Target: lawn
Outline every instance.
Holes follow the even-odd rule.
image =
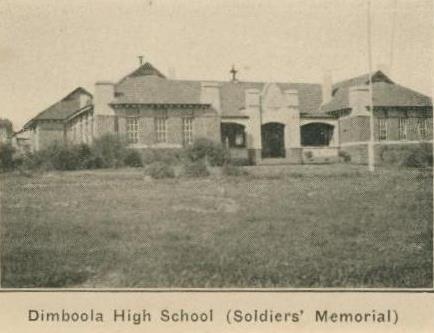
[[[303,287],[432,287],[432,171],[397,169],[381,169],[371,175],[362,167],[339,165],[249,167],[249,175],[192,179],[148,180],[140,169],[48,173],[31,177],[8,174],[1,175],[1,217],[2,287],[115,287],[232,288],[275,287],[284,288]]]

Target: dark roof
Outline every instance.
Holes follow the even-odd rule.
[[[80,95],[85,94],[92,98],[92,95],[82,87],[78,87],[59,101],[49,107],[40,113],[25,124],[24,128],[28,127],[36,121],[43,120],[65,120],[76,112],[80,109]]]
[[[115,86],[115,98],[112,104],[196,104],[200,104],[200,82],[195,83],[182,81],[170,80],[157,76],[146,75],[144,76],[135,76],[127,78],[123,80]]]
[[[395,83],[383,73],[380,70],[372,74],[373,90],[373,105],[377,107],[423,107],[432,106],[431,98],[415,91]],[[329,112],[347,109],[350,109],[349,100],[349,91],[351,87],[360,86],[369,86],[369,74],[365,74],[348,80],[339,82],[333,85],[333,96],[329,103],[323,105],[320,109],[324,112]]]
[[[115,98],[112,103],[113,105],[122,104],[201,104],[201,81],[185,80],[169,80],[151,65],[147,63],[129,75],[120,80],[115,86]],[[239,116],[243,116],[240,111],[245,107],[245,90],[252,88],[258,89],[262,91],[266,83],[260,82],[224,81],[220,81],[220,99],[222,115],[230,117]],[[327,117],[328,115],[320,112],[321,98],[321,87],[319,84],[297,83],[276,83],[282,90],[289,89],[295,89],[298,91],[300,112],[305,113],[320,114]]]
[[[356,86],[365,85],[369,83],[369,74],[367,73],[362,75],[333,84],[333,90],[334,92],[338,90],[340,88],[346,88]],[[372,81],[373,83],[378,82],[383,82],[392,83],[394,82],[381,71],[377,71],[372,74]]]

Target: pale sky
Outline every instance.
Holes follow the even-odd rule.
[[[0,116],[12,120],[16,131],[28,120],[80,85],[92,93],[95,81],[106,80],[116,81],[136,68],[139,54],[167,75],[169,67],[174,67],[177,79],[229,80],[229,71],[233,63],[239,70],[239,79],[249,81],[310,82],[321,83],[324,70],[331,69],[335,81],[366,73],[368,66],[366,47],[367,43],[366,14],[367,0],[103,0],[0,0],[0,98],[2,102]],[[394,81],[431,96],[432,90],[433,64],[432,56],[433,6],[431,0],[373,0],[373,58],[374,68],[379,64],[390,64],[391,58],[393,10],[395,1],[397,5],[393,60],[390,76]]]

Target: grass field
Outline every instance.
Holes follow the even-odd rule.
[[[140,169],[51,173],[30,178],[13,175],[2,175],[1,212],[2,287],[286,287],[432,287],[432,184],[431,171],[383,169],[371,175],[362,167],[343,165],[299,166],[253,167],[246,176],[191,179],[147,180]]]

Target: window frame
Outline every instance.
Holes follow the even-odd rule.
[[[426,139],[428,136],[428,119],[426,118],[418,118],[417,121],[417,131],[419,139]]]
[[[165,115],[159,115],[161,116],[156,116],[154,119],[154,132],[155,134],[154,139],[156,144],[160,144],[167,143],[168,132],[167,123],[167,116]]]
[[[405,141],[408,140],[409,118],[401,117],[399,119],[399,140]]]
[[[387,122],[388,124],[387,118],[378,118],[377,126],[378,134],[378,141],[387,141],[388,139],[388,129]],[[382,135],[384,132],[384,136]]]
[[[193,144],[194,132],[194,124],[193,126],[194,121],[194,117],[190,116],[186,116],[182,118],[182,122],[183,140],[183,145],[189,145]]]
[[[139,141],[139,134],[138,136],[139,130],[139,117],[136,117],[132,116],[126,118],[126,128],[127,140],[128,144],[137,144]]]

